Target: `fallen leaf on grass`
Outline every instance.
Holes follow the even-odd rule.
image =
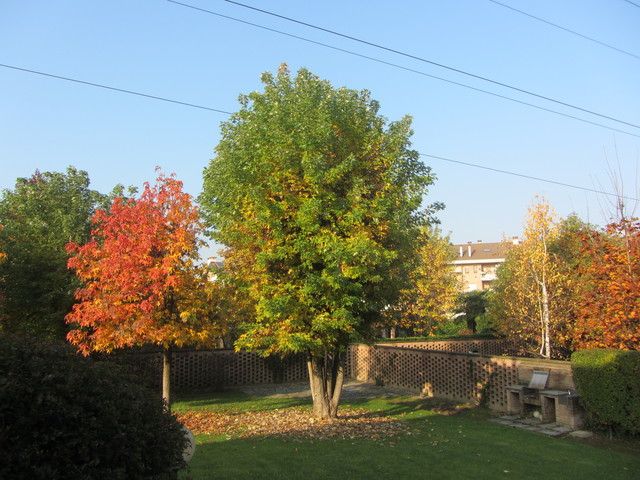
[[[230,414],[205,411],[189,411],[178,415],[178,420],[195,434],[208,434],[234,436],[245,438],[256,436],[295,437],[317,440],[334,439],[384,439],[408,432],[408,425],[392,417],[386,417],[364,410],[342,409],[337,419],[330,420],[310,419],[310,410],[298,407],[279,410]]]

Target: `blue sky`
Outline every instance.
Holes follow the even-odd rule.
[[[337,86],[370,90],[390,121],[408,114],[414,117],[413,147],[420,153],[592,189],[611,191],[610,171],[621,174],[626,195],[637,198],[640,157],[640,128],[585,113],[412,59],[257,12],[220,0],[181,0],[186,4],[353,52],[349,54],[163,0],[56,0],[0,0],[0,64],[61,76],[231,112],[238,110],[237,95],[260,89],[259,75],[285,61],[293,72],[303,66]],[[250,5],[316,25],[640,126],[640,8],[624,0],[538,1],[504,0],[500,2],[627,52],[623,53],[551,26],[487,0],[345,1],[243,0]],[[64,171],[69,164],[89,172],[93,188],[107,193],[118,183],[138,186],[155,178],[155,165],[175,174],[195,197],[202,187],[202,174],[219,139],[219,125],[227,115],[0,67],[0,188],[13,188],[16,178],[28,176],[35,171]],[[562,217],[573,211],[595,224],[605,224],[609,214],[608,200],[600,194],[426,157],[438,179],[424,202],[444,201],[441,229],[455,242],[501,240],[503,236],[521,235],[525,213],[535,195],[545,195]],[[595,125],[435,79],[428,74],[603,125]]]

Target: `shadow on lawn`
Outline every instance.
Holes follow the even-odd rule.
[[[404,397],[400,396],[395,398],[384,397],[377,399],[369,399],[367,398],[350,400],[344,403],[345,406],[358,407],[375,410],[380,412],[386,416],[401,416],[422,411],[435,415],[445,415],[447,416],[464,414],[465,417],[482,418],[489,418],[494,415],[480,408],[469,404],[461,404],[433,398],[415,397]]]
[[[363,408],[385,416],[403,416],[421,411],[441,415],[462,415],[473,418],[489,418],[494,415],[484,409],[470,405],[435,399],[415,396],[395,396],[383,395],[379,397],[345,398],[341,403],[338,413],[340,417],[340,410],[350,408]],[[222,411],[264,411],[312,405],[310,397],[268,397],[251,395],[238,390],[227,390],[220,392],[207,392],[185,395],[178,398],[176,404],[176,411],[184,411],[192,409],[218,409]]]
[[[257,397],[250,395],[238,390],[227,390],[223,391],[208,392],[180,395],[178,395],[174,404],[178,411],[183,411],[195,408],[198,409],[219,408],[222,410],[245,410],[258,411],[289,408],[291,407],[311,405],[310,400],[305,398],[286,398],[282,397],[276,398],[261,398],[257,401]]]

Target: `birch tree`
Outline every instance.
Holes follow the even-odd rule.
[[[562,262],[558,255],[552,252],[560,237],[560,224],[557,216],[550,205],[545,199],[537,198],[529,209],[524,229],[524,238],[520,244],[509,247],[504,264],[499,267],[497,280],[490,298],[490,314],[495,318],[497,328],[503,333],[545,358],[554,357],[554,343],[565,344],[570,326],[570,308],[566,301],[571,291],[571,277],[562,266]]]

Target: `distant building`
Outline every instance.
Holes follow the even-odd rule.
[[[484,243],[480,240],[476,243],[469,242],[465,244],[459,244],[450,246],[456,257],[456,259],[452,262],[455,267],[454,272],[460,276],[460,284],[463,292],[467,292],[477,290],[486,290],[490,288],[491,284],[496,278],[497,267],[505,261],[505,257],[506,251],[510,245],[519,243],[518,237],[514,237],[508,242]]]
[[[207,260],[207,265],[212,268],[223,268],[224,260],[216,257],[209,257]]]
[[[208,276],[209,281],[217,281],[217,271],[223,268],[224,264],[224,260],[216,257],[209,257],[207,260],[207,266],[209,271]]]

